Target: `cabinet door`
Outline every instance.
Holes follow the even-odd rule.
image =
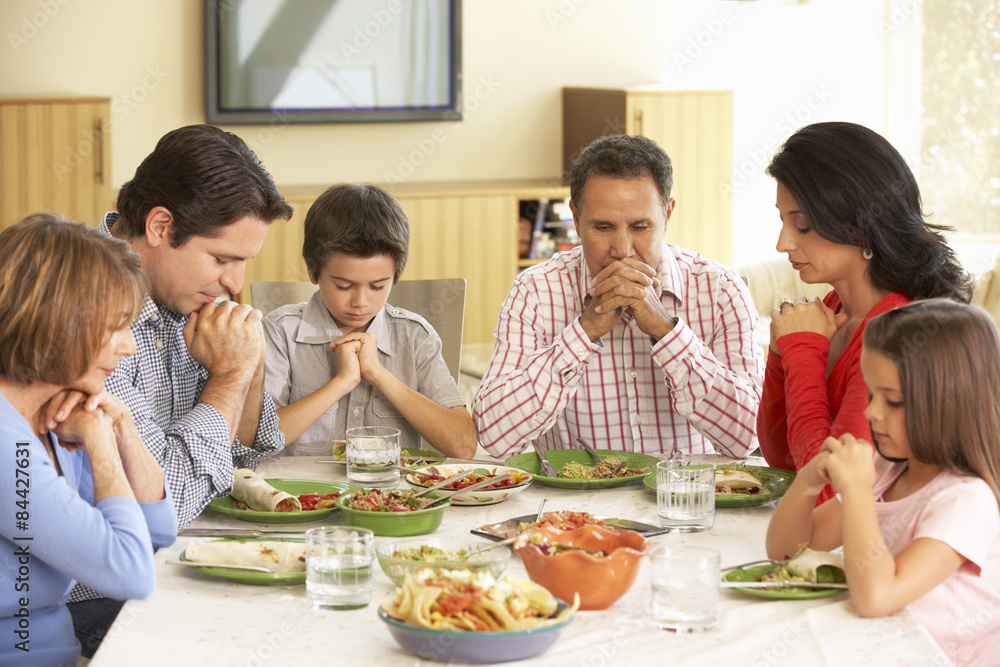
[[[31,212],[48,211],[95,226],[103,214],[114,207],[110,182],[110,102],[106,100],[20,102],[0,103],[0,226],[7,227]]]
[[[411,232],[409,260],[403,279],[426,279],[464,277],[467,281],[464,333],[463,343],[490,343],[500,308],[517,272],[517,219],[516,196],[499,195],[444,195],[432,197],[398,197],[410,220]]]
[[[667,229],[666,240],[726,264],[732,263],[732,199],[726,186],[732,182],[733,145],[732,91],[630,91],[627,96],[627,133],[644,135],[656,141],[671,157],[674,173],[673,195],[678,202]]]

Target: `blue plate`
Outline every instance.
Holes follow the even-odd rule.
[[[558,624],[540,628],[513,631],[485,632],[436,630],[412,625],[390,617],[381,606],[378,610],[379,618],[388,625],[390,632],[402,648],[424,659],[450,663],[496,663],[524,659],[540,654],[555,642],[563,628],[572,621],[575,615]],[[556,615],[568,606],[560,599]]]

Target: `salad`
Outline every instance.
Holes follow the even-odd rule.
[[[356,510],[380,512],[408,512],[422,509],[425,503],[431,501],[420,498],[414,497],[414,492],[410,490],[386,490],[374,488],[356,491],[347,503],[347,507]]]
[[[593,465],[587,465],[573,461],[566,463],[559,471],[557,475],[559,478],[574,479],[608,479],[641,475],[647,472],[648,468],[639,468],[631,469],[626,466],[617,457],[607,457],[597,464]]]

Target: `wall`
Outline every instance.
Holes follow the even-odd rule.
[[[560,87],[659,84],[674,88],[732,88],[735,92],[735,177],[733,183],[718,185],[720,196],[734,197],[736,231],[734,241],[736,263],[771,253],[778,228],[772,181],[762,174],[770,151],[799,125],[822,120],[852,120],[885,132],[883,3],[876,0],[759,0],[752,2],[712,0],[465,0],[463,21],[466,118],[460,123],[363,124],[314,126],[242,126],[229,128],[244,137],[258,152],[279,184],[323,184],[344,181],[384,181],[391,173],[422,181],[559,177],[561,154]],[[177,126],[204,121],[202,0],[4,0],[0,5],[0,97],[74,93],[113,97],[113,182],[124,183],[161,135]],[[389,0],[372,0],[374,10]]]

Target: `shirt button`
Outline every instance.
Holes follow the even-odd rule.
[[[582,347],[578,347],[575,351],[576,352],[578,356],[583,356],[586,352]]]
[[[159,317],[158,313],[154,313],[152,314],[151,314],[150,318],[152,321],[156,321],[160,318]]]
[[[356,406],[353,410],[353,414],[354,416],[358,416],[360,413],[360,409],[357,407]]]
[[[636,324],[635,320],[634,320],[630,322],[629,327],[634,330],[636,328]]]
[[[662,364],[664,360],[662,355],[657,355],[654,359],[658,364]]]
[[[636,415],[635,419],[635,423],[637,424],[641,423],[641,415]]]
[[[160,340],[156,340],[155,343],[155,348],[159,350],[163,348],[164,347],[164,343]]]
[[[633,368],[630,372],[631,377],[635,378],[636,376],[637,378],[638,374],[637,370]]]

